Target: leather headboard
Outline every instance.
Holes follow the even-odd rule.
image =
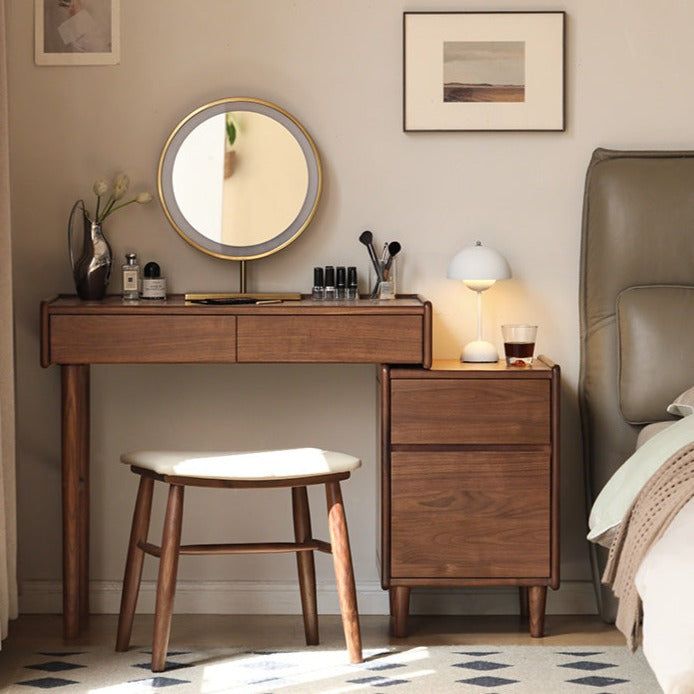
[[[620,409],[625,420],[632,424],[644,424],[667,419],[666,409],[680,393],[694,385],[694,287],[660,286],[642,286],[627,289],[620,293],[617,302],[617,313],[619,344],[619,379]]]
[[[627,152],[598,149],[594,153],[587,173],[584,202],[581,259],[580,313],[581,327],[581,370],[579,387],[588,501],[589,505],[615,471],[633,451],[639,429],[625,421],[620,408],[619,361],[616,307],[619,294],[628,288],[640,285],[694,285],[694,152]],[[601,613],[607,618],[613,616],[615,604],[604,592]],[[670,373],[671,363],[662,359],[660,366],[663,375]]]

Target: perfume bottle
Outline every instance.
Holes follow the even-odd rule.
[[[161,269],[157,262],[149,262],[144,266],[142,284],[142,298],[145,299],[159,300],[166,299],[166,279],[161,276]]]
[[[122,267],[122,295],[124,300],[129,301],[138,300],[140,293],[140,268],[137,259],[136,253],[126,253],[126,262]]]

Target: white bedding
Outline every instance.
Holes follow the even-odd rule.
[[[643,604],[644,615],[643,626],[643,651],[665,693],[670,694],[694,694],[694,498],[677,515],[660,540],[653,545],[644,559],[636,576],[636,585]]]
[[[643,606],[642,648],[665,694],[694,694],[694,498],[677,515],[660,540],[651,547],[638,570],[635,581]],[[637,450],[646,444],[640,455],[650,451],[653,459],[663,461],[686,441],[691,439],[694,417],[652,424],[643,428],[638,438]],[[645,459],[639,463],[640,469],[634,470],[624,466],[621,481],[618,474],[611,482],[616,491],[608,499],[603,494],[603,513],[622,515],[625,495],[633,497],[656,468]],[[672,438],[674,431],[663,433],[673,425],[682,430],[680,435],[666,447],[661,444],[665,439]],[[600,543],[600,536],[594,532],[589,538]],[[591,517],[600,515],[595,506]]]

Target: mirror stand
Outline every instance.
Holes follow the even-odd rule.
[[[301,293],[293,292],[267,292],[259,293],[247,291],[247,277],[248,273],[247,264],[250,261],[240,259],[239,292],[223,293],[185,293],[185,301],[223,300],[224,299],[254,299],[260,301],[297,301],[302,299]]]

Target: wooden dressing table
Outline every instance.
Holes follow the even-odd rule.
[[[41,304],[41,366],[60,365],[62,378],[62,491],[63,513],[63,622],[65,638],[77,638],[89,617],[89,536],[90,364],[193,363],[361,363],[432,366],[431,303],[415,295],[403,295],[392,301],[316,302],[309,299],[279,304],[223,306],[188,305],[181,296],[170,296],[166,301],[125,303],[118,297],[108,297],[102,302],[84,302],[73,296],[61,296]]]

